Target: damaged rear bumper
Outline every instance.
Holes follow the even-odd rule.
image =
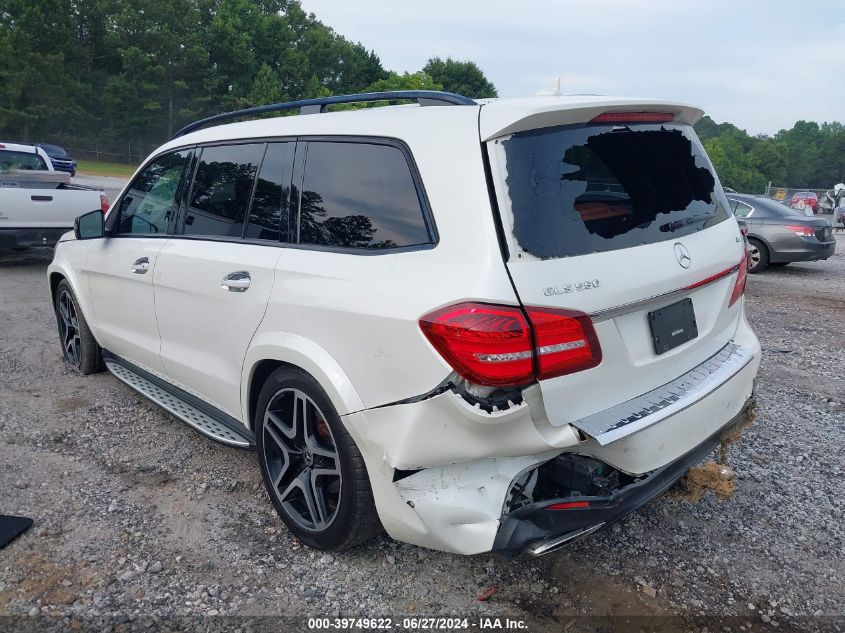
[[[721,429],[683,456],[655,471],[632,479],[609,495],[569,495],[532,501],[511,511],[502,521],[494,542],[493,550],[513,557],[525,551],[535,555],[546,554],[596,531],[606,528],[667,490],[693,466],[703,460],[727,436],[746,423],[753,400],[751,398],[739,413]],[[599,467],[602,462],[589,458],[583,458]],[[554,477],[554,469],[547,469],[545,477]],[[531,473],[524,473],[520,479],[527,482]],[[555,459],[565,459],[571,457],[565,454]],[[534,469],[539,472],[545,465]]]
[[[341,417],[364,457],[379,515],[388,534],[401,541],[460,554],[476,554],[493,550],[510,553],[541,545],[554,548],[593,529],[612,523],[666,489],[691,465],[712,449],[722,431],[740,419],[753,392],[753,385],[760,360],[759,343],[743,319],[734,341],[751,355],[730,353],[719,367],[702,367],[710,374],[724,370],[721,384],[706,380],[685,382],[680,400],[668,396],[655,399],[644,420],[625,409],[633,432],[604,443],[574,424],[551,425],[537,384],[525,389],[520,402],[509,402],[507,407],[486,412],[450,389],[421,400],[352,413]],[[604,466],[618,478],[618,485],[593,488],[571,487],[583,496],[605,497],[587,511],[555,511],[556,516],[542,517],[535,502],[565,497],[570,493],[534,495],[514,504],[513,490],[521,475],[573,456]],[[602,429],[592,428],[596,435],[603,436]],[[625,405],[640,405],[639,398]]]

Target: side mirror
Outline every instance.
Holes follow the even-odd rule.
[[[105,233],[103,213],[101,210],[95,210],[82,215],[76,218],[74,222],[74,233],[77,240],[95,239],[104,237]]]

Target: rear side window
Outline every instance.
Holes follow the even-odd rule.
[[[385,249],[430,243],[431,239],[414,179],[404,153],[396,146],[366,143],[312,141],[308,143],[299,214],[299,243],[342,248]]]
[[[6,172],[12,170],[48,170],[48,166],[42,157],[35,153],[22,152],[7,150],[0,150],[0,172]]]
[[[734,211],[734,215],[739,218],[743,218],[747,217],[751,215],[754,209],[749,205],[745,203],[737,201],[736,203],[736,207]]]
[[[265,145],[261,143],[210,147],[203,148],[198,163],[184,223],[183,234],[241,238],[259,164],[264,153]]]
[[[513,233],[521,250],[539,258],[556,258],[622,249],[682,237],[725,220],[729,215],[727,202],[701,146],[690,125],[582,125],[551,128],[516,134],[502,142],[506,169],[505,182],[513,216]]]

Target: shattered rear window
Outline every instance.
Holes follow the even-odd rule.
[[[513,214],[513,232],[521,250],[539,258],[556,258],[615,250],[679,238],[715,225],[728,217],[728,204],[701,145],[690,126],[678,124],[639,124],[635,125],[584,125],[549,128],[516,134],[503,142],[507,173],[506,183]]]

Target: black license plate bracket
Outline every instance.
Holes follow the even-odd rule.
[[[654,344],[655,354],[660,355],[697,337],[698,332],[694,309],[691,299],[687,298],[660,309],[648,313],[648,318]]]

